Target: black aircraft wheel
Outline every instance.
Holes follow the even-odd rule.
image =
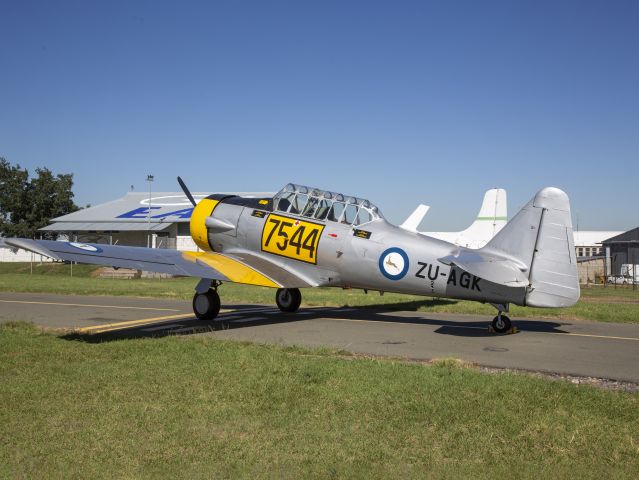
[[[508,316],[502,315],[498,315],[493,319],[492,323],[492,327],[496,333],[504,333],[508,331],[512,328],[512,324]]]
[[[193,298],[193,310],[198,319],[208,321],[216,318],[220,309],[220,298],[216,290],[209,290],[205,293],[196,293]]]
[[[290,289],[286,289],[282,288],[277,290],[276,295],[276,302],[279,309],[283,312],[293,312],[297,311],[301,303],[301,295],[300,290],[296,288]]]

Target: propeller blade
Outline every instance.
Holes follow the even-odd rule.
[[[196,202],[188,189],[186,185],[180,177],[178,175],[177,180],[183,191],[187,197],[193,205],[194,206],[196,206]]]

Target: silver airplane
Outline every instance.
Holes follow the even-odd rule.
[[[190,233],[199,248],[196,253],[136,247],[10,238],[4,240],[8,245],[29,250],[58,260],[123,267],[199,278],[192,304],[195,315],[202,320],[214,320],[220,311],[219,288],[225,281],[276,288],[275,301],[281,312],[295,312],[301,304],[301,287],[339,287],[477,301],[493,305],[498,312],[492,322],[493,331],[503,333],[512,329],[511,321],[506,315],[510,304],[538,307],[567,307],[576,303],[580,296],[569,201],[564,191],[551,187],[542,189],[481,249],[470,249],[395,226],[386,221],[377,207],[368,200],[301,185],[289,184],[270,198],[256,198],[216,194],[196,202],[182,180],[177,179],[194,207],[190,222]]]

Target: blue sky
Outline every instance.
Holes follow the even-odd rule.
[[[552,185],[568,191],[580,229],[628,229],[639,225],[639,1],[392,1],[128,2],[108,1],[46,2],[3,0],[0,11],[0,156],[31,169],[43,165],[59,173],[74,173],[77,204],[95,204],[118,197],[129,189],[146,190],[146,174],[153,173],[155,191],[177,191],[176,176],[181,174],[193,191],[277,190],[290,180],[371,199],[392,222],[401,222],[419,202],[432,207],[423,225],[428,230],[463,229],[477,213],[484,190],[496,186],[508,189],[511,216],[541,187]]]

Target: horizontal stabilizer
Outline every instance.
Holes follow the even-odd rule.
[[[493,283],[504,285],[510,287],[525,287],[529,285],[529,281],[526,273],[524,273],[525,267],[514,260],[487,253],[474,251],[464,251],[456,255],[450,255],[437,260],[447,265],[454,265],[471,274],[484,279]]]

